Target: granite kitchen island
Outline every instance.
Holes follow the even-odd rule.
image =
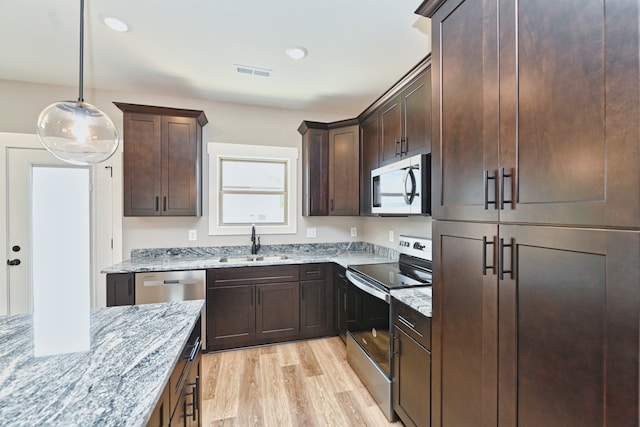
[[[34,358],[33,353],[32,315],[17,315],[0,317],[0,425],[25,426],[140,426],[146,425],[199,318],[204,300],[91,309],[91,349],[87,352]]]

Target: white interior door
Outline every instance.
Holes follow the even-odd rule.
[[[33,304],[32,285],[31,245],[32,240],[31,223],[31,185],[32,167],[38,166],[75,167],[57,159],[42,147],[36,135],[0,133],[0,197],[7,209],[0,209],[0,240],[5,242],[4,252],[6,261],[0,263],[0,315],[26,313],[31,312]],[[91,167],[91,176],[93,191],[91,195],[91,285],[91,306],[104,306],[106,302],[105,277],[98,272],[103,268],[114,263],[112,215],[113,207],[111,167],[107,164]],[[8,265],[10,261],[19,260],[19,265]]]
[[[8,197],[8,219],[7,242],[9,246],[8,274],[9,314],[31,313],[33,305],[33,283],[34,271],[33,257],[34,245],[38,245],[39,235],[32,232],[33,218],[34,197],[47,197],[46,193],[40,196],[32,192],[33,167],[50,167],[75,169],[79,168],[58,160],[45,149],[15,148],[9,148],[7,152],[8,176],[9,185],[7,189]],[[60,197],[56,202],[62,204],[69,202]],[[42,206],[37,208],[42,215],[47,208]],[[40,276],[46,276],[46,272],[40,271]],[[74,230],[69,230],[71,235]],[[60,246],[65,246],[63,241]]]
[[[9,301],[8,308],[9,314],[31,313],[33,304],[32,291],[32,245],[33,237],[31,231],[31,174],[33,166],[70,166],[59,160],[45,149],[9,148],[7,152],[8,178],[7,198],[8,216],[7,242],[9,247],[8,274],[8,291]]]

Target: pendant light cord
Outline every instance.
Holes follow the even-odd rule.
[[[84,102],[83,95],[83,70],[84,36],[84,0],[80,0],[80,45],[79,68],[79,93],[78,102]]]

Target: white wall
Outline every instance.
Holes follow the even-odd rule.
[[[135,94],[112,91],[91,90],[85,88],[85,100],[97,106],[108,114],[122,133],[122,112],[111,102],[116,101],[121,102],[203,110],[210,122],[203,128],[203,201],[203,217],[129,218],[116,219],[116,228],[122,228],[122,258],[128,258],[131,250],[135,248],[234,245],[250,245],[249,236],[208,236],[208,165],[206,159],[206,142],[214,142],[301,147],[301,137],[296,130],[303,120],[322,121],[332,121],[346,119],[350,117],[303,111],[277,109],[184,98],[167,97],[150,94]],[[388,231],[393,229],[396,235],[407,234],[431,237],[431,221],[426,218],[301,217],[298,203],[298,232],[294,235],[267,235],[262,238],[262,244],[296,243],[301,242],[327,242],[360,240],[395,248],[395,243],[389,242]],[[40,111],[49,104],[61,100],[73,100],[77,98],[77,87],[66,87],[13,82],[0,80],[0,132],[35,133],[35,124]],[[114,166],[118,189],[116,210],[122,213],[121,200],[121,147],[120,151],[110,163]],[[317,228],[317,239],[306,239],[306,227]],[[188,241],[188,229],[197,229],[198,241]],[[350,227],[358,227],[358,238],[350,238]],[[302,167],[300,158],[297,178],[300,184]],[[298,185],[299,197],[303,185]],[[116,244],[120,243],[118,238],[116,229]]]

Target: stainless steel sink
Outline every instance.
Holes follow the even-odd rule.
[[[285,255],[278,255],[276,256],[255,256],[233,257],[228,257],[220,258],[219,262],[230,263],[235,263],[256,262],[269,262],[274,261],[285,260],[289,257]]]

